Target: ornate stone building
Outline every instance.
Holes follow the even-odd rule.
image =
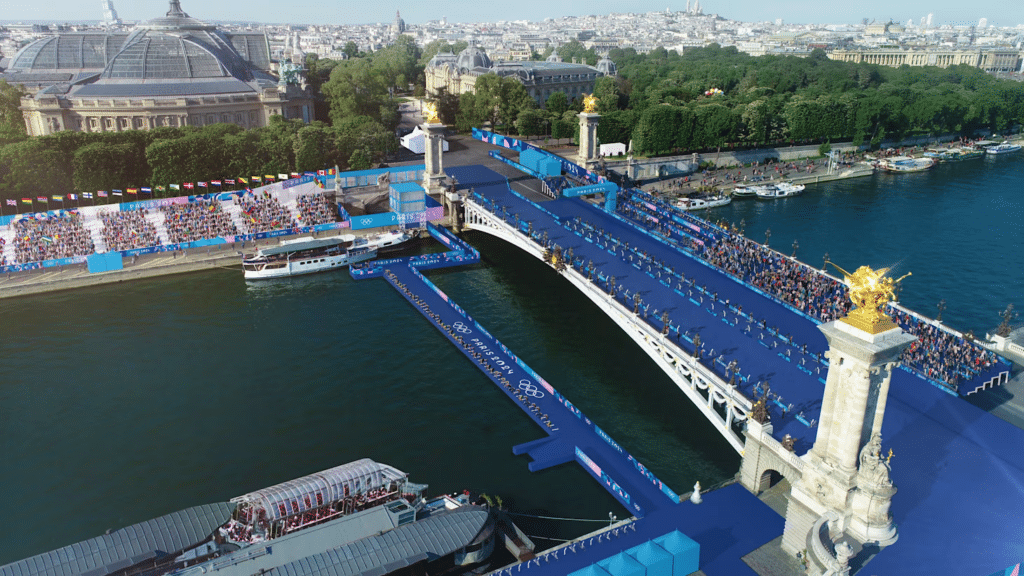
[[[233,123],[245,128],[264,127],[274,115],[311,121],[314,104],[297,64],[283,63],[280,81],[271,74],[270,46],[264,33],[227,34],[182,12],[179,0],[171,0],[168,14],[140,24],[130,34],[81,33],[60,35],[39,39],[17,52],[3,78],[25,87],[31,95],[22,99],[22,109],[29,135],[43,135],[65,130],[97,132],[156,128],[160,126],[200,126],[218,123]]]
[[[969,50],[947,49],[914,49],[879,48],[875,49],[839,49],[831,51],[828,55],[831,60],[874,64],[893,67],[905,65],[914,66],[937,66],[943,68],[958,65],[966,65],[979,68],[987,72],[1010,72],[1019,71],[1021,64],[1021,51],[1012,49],[975,49]]]
[[[450,53],[439,53],[430,60],[425,69],[427,94],[435,94],[439,88],[446,88],[449,93],[460,94],[473,91],[477,80],[481,75],[490,74],[514,78],[522,83],[531,97],[542,107],[553,92],[564,92],[570,101],[593,92],[596,79],[602,76],[615,76],[617,72],[614,62],[603,57],[595,67],[583,64],[564,63],[556,55],[543,62],[534,61],[494,62],[479,48],[469,47],[457,55]]]

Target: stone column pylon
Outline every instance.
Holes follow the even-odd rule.
[[[424,133],[425,153],[425,167],[423,187],[428,194],[439,194],[443,192],[445,176],[443,170],[442,155],[444,142],[443,138],[445,125],[441,123],[428,123],[420,125]]]
[[[596,131],[601,114],[590,112],[582,112],[578,115],[580,120],[579,146],[578,153],[578,164],[589,170],[594,167],[598,159],[598,143]]]
[[[819,516],[830,510],[839,514],[841,528],[862,543],[871,542],[884,546],[896,541],[896,528],[888,514],[889,499],[896,492],[888,477],[888,463],[880,457],[881,430],[891,373],[901,352],[916,339],[895,326],[874,334],[841,319],[819,326],[829,342],[829,369],[814,447],[804,456],[803,474],[791,490],[782,547],[793,554],[806,547],[807,532]]]

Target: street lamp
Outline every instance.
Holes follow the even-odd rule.
[[[793,244],[792,245],[793,252],[791,257],[794,258],[799,247],[797,240],[794,240]]]
[[[830,254],[827,251],[824,255],[822,271],[825,271],[827,267],[827,264],[829,261]]]
[[[942,320],[942,313],[946,308],[946,300],[942,299],[937,305],[938,313],[936,320],[940,323]]]
[[[766,239],[765,244],[765,246],[768,247],[771,234],[771,232],[770,228],[767,228],[765,234]]]
[[[742,235],[744,234],[746,224],[745,219],[741,219],[741,221],[739,225],[739,234]]]

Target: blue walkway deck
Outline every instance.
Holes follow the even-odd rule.
[[[672,326],[681,327],[680,345],[689,352],[694,348],[684,336],[700,333],[706,365],[721,369],[735,359],[744,378],[737,388],[750,397],[758,381],[768,380],[783,399],[770,410],[777,437],[789,433],[798,439],[796,453],[804,453],[812,444],[817,429],[809,424],[818,417],[825,367],[813,356],[825,349],[825,340],[811,320],[663,242],[641,228],[574,198],[534,204],[511,191],[503,177],[485,167],[459,167],[446,170],[466,188],[474,188],[495,214],[507,214],[507,222],[519,216],[522,230],[529,229],[566,249],[572,247],[576,261],[595,263],[594,281],[605,288],[609,276],[615,278],[620,300],[632,305],[632,295],[638,293],[647,305],[650,325],[661,329],[660,314],[667,309]],[[900,529],[900,540],[870,562],[868,574],[988,574],[1018,562],[1024,553],[1024,456],[1024,432],[905,371],[896,370],[893,376],[883,434],[883,446],[894,450],[892,478],[899,490],[890,508]],[[680,287],[663,276],[637,261],[637,253],[647,254],[693,282]],[[709,518],[705,530],[729,531],[735,528],[725,516],[720,520]],[[616,240],[605,243],[602,233],[587,232],[585,227],[565,225],[579,218]],[[763,505],[736,498],[736,506],[748,506],[753,518]],[[739,306],[758,323],[752,323],[732,309]],[[772,331],[756,329],[762,318]],[[780,525],[771,530],[772,536],[782,534]],[[780,405],[793,406],[784,416]],[[693,537],[693,529],[679,529]],[[718,292],[718,302],[707,296]]]
[[[576,460],[638,519],[627,528],[575,546],[570,550],[549,554],[512,569],[513,573],[566,574],[613,555],[623,550],[677,529],[701,545],[701,569],[710,576],[738,576],[755,574],[739,558],[781,534],[783,519],[740,486],[735,485],[707,494],[703,504],[696,506],[686,500],[678,504],[678,496],[524,362],[489,333],[466,312],[407,262],[397,262],[386,267],[381,275],[540,427],[545,434],[542,438],[513,447],[513,453],[530,456],[529,470],[534,471]]]

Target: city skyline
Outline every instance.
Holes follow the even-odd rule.
[[[310,24],[361,25],[392,22],[397,9],[408,24],[418,25],[445,17],[451,23],[485,23],[516,20],[541,21],[547,18],[578,17],[616,13],[646,13],[668,9],[674,12],[685,11],[686,1],[630,0],[623,2],[600,0],[583,5],[565,2],[558,4],[536,0],[526,0],[513,4],[493,3],[457,3],[429,0],[414,3],[404,0],[368,7],[364,4],[346,1],[332,7],[331,11],[324,13],[322,2],[299,0],[289,3],[287,12],[280,10],[280,5],[268,3],[243,3],[237,0],[207,4],[185,0],[182,8],[195,17],[205,20],[258,22],[270,24]],[[929,14],[933,14],[933,26],[959,26],[976,25],[983,17],[991,26],[1012,27],[1024,23],[1024,7],[984,0],[966,6],[947,1],[896,6],[880,0],[870,0],[848,10],[838,11],[831,4],[801,0],[774,5],[748,0],[728,2],[709,0],[700,4],[705,14],[717,14],[727,19],[746,22],[774,21],[781,18],[785,24],[856,24],[865,19],[884,22],[890,20],[903,24],[912,21],[916,24]],[[102,1],[55,0],[42,9],[37,4],[0,0],[0,13],[4,13],[4,21],[101,21],[103,16]],[[147,20],[166,12],[167,3],[163,0],[120,2],[114,1],[119,17],[128,22]]]

